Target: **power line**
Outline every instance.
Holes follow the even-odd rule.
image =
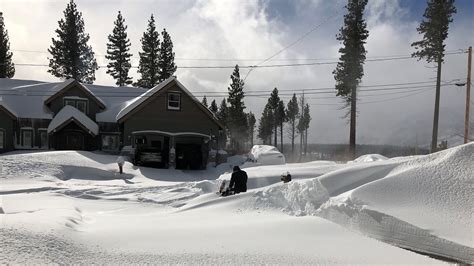
[[[329,62],[322,62],[302,63],[282,64],[260,65],[244,65],[238,67],[244,69],[268,68],[291,67],[313,66],[324,65],[334,65],[338,63],[337,61],[333,61]],[[236,66],[226,65],[220,66],[177,66],[178,69],[234,69]],[[378,62],[400,60],[405,60],[416,59],[410,56],[401,56],[397,57],[389,57],[374,59],[367,59],[366,62]],[[49,64],[24,63],[15,63],[15,66],[36,67],[49,67]],[[98,65],[98,69],[104,69],[108,67],[105,65]],[[462,54],[462,52],[454,52],[446,55]],[[131,68],[138,68],[138,66],[131,66]]]
[[[232,61],[231,62],[241,61],[248,62],[255,61],[259,62],[266,59],[260,58],[182,58],[176,57],[175,60],[190,61],[204,61],[217,62],[221,61],[226,62]],[[339,58],[272,58],[266,61],[283,61],[281,62],[290,61],[335,61]],[[365,60],[376,59],[382,59],[404,57],[411,57],[411,55],[403,54],[398,54],[396,55],[389,55],[371,56],[367,56]],[[49,52],[45,51],[32,50],[16,49],[11,49],[11,51],[17,52],[38,53],[45,54],[49,54]],[[466,49],[455,49],[457,50],[446,51],[445,55],[456,54],[461,54],[466,53]],[[104,57],[107,55],[100,54],[95,54],[95,56]],[[132,58],[140,58],[132,56]]]

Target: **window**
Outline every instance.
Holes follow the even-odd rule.
[[[2,129],[0,129],[0,149],[4,149],[5,147],[5,131]]]
[[[23,141],[22,146],[25,147],[33,147],[33,134],[32,130],[23,130],[22,133],[22,139]]]
[[[77,101],[76,103],[76,107],[77,109],[85,114],[87,114],[87,102],[85,101]]]
[[[168,93],[168,110],[180,110],[180,93]]]
[[[66,98],[65,96],[64,101],[64,106],[69,105],[74,107],[85,114],[87,114],[88,106],[88,100],[85,98],[72,98],[74,97]]]
[[[119,149],[119,136],[117,135],[103,135],[102,138],[102,150],[109,151],[115,151]]]
[[[65,100],[65,105],[64,103],[65,106],[68,105],[75,107],[75,101],[73,100]]]
[[[146,138],[144,137],[135,137],[135,144],[146,144]]]

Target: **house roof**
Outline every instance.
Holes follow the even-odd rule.
[[[50,123],[47,130],[48,134],[60,129],[71,122],[74,121],[85,129],[85,130],[94,135],[97,135],[99,131],[99,126],[87,116],[83,113],[74,107],[66,105],[59,111]]]
[[[9,107],[8,107],[7,103],[3,102],[2,97],[0,97],[0,110],[3,110],[5,112],[14,119],[16,119],[18,117],[16,113]]]
[[[8,107],[11,112],[15,114],[18,118],[53,119],[53,114],[45,104],[45,100],[63,88],[71,82],[44,82],[29,80],[21,80],[0,78],[0,96],[2,99],[1,103]],[[117,114],[124,106],[127,102],[142,94],[145,90],[140,88],[130,87],[118,87],[95,85],[80,85],[86,87],[90,92],[106,106],[106,109],[96,115],[96,122],[116,122],[115,118]]]
[[[69,79],[65,81],[56,85],[56,86],[51,89],[52,95],[47,98],[44,102],[46,105],[50,103],[70,88],[74,86],[84,91],[84,93],[93,99],[102,109],[106,109],[106,104],[85,86],[77,81],[73,79]]]
[[[201,110],[212,120],[221,128],[225,128],[217,119],[215,115],[196,98],[194,96],[184,85],[179,82],[175,76],[172,76],[151,89],[145,92],[141,95],[127,102],[125,106],[119,111],[116,117],[116,121],[120,123],[126,120],[126,116],[137,111],[139,106],[146,103],[152,96],[158,96],[163,90],[166,86],[174,82],[182,91],[186,93]]]

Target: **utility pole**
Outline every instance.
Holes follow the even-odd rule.
[[[466,100],[465,121],[464,140],[464,144],[469,142],[469,126],[470,100],[471,79],[471,73],[472,53],[472,48],[471,45],[468,49],[468,71],[467,75],[466,92]]]

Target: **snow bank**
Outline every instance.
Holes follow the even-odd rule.
[[[285,164],[285,159],[284,155],[280,152],[278,150],[276,147],[267,145],[254,145],[251,150],[249,154],[249,158],[253,161],[259,163],[259,164],[270,165]]]
[[[402,157],[385,161],[360,164],[354,164],[350,167],[321,176],[321,182],[328,190],[330,196],[337,196],[324,204],[320,211],[321,216],[340,224],[360,231],[373,237],[399,246],[464,262],[474,262],[474,254],[472,234],[474,219],[473,211],[474,199],[472,192],[472,179],[474,175],[474,143],[464,145],[426,156]]]

